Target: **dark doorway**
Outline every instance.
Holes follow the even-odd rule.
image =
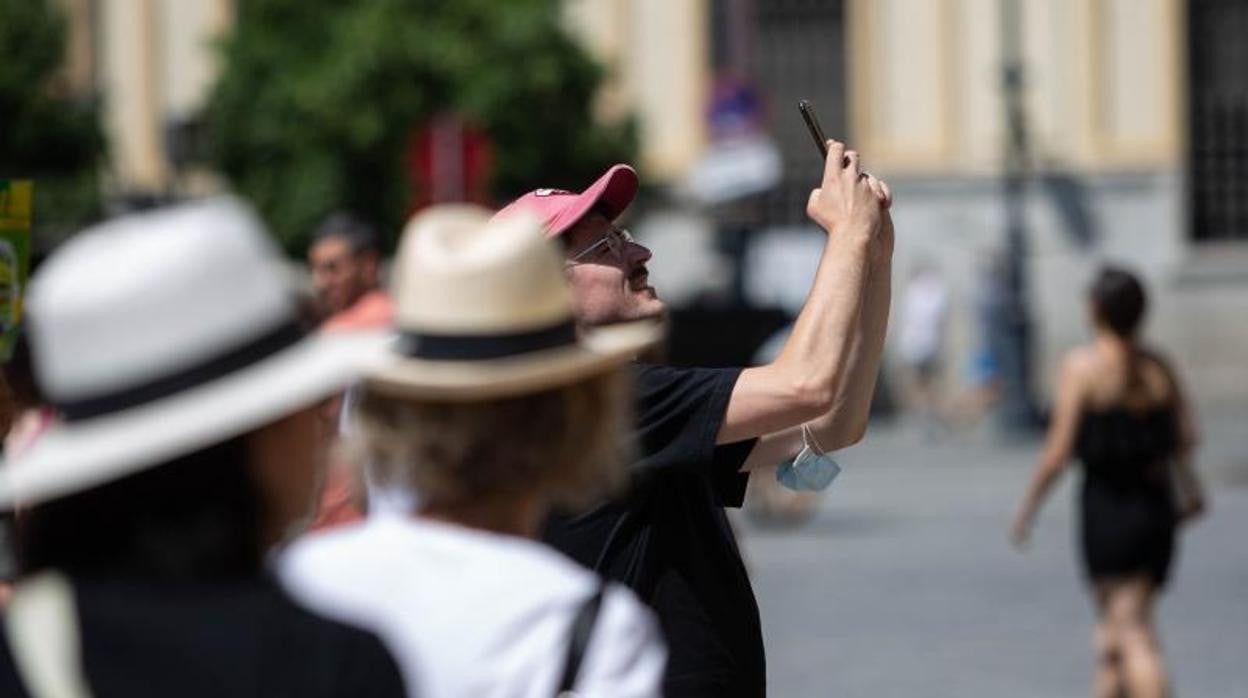
[[[734,280],[726,296],[697,302],[691,307],[673,309],[669,360],[680,365],[748,365],[762,342],[791,321],[789,314],[781,309],[752,307],[743,290],[747,251],[758,235],[775,226],[812,225],[804,213],[810,190],[818,184],[823,165],[795,107],[801,98],[813,102],[828,136],[844,138],[845,128],[844,0],[711,0],[710,57],[714,75],[739,80],[750,86],[762,104],[762,128],[777,146],[782,162],[781,180],[775,188],[716,208],[711,212],[717,226],[717,245],[730,263]]]
[[[844,6],[842,0],[760,0],[754,4],[755,25],[755,49],[752,55],[753,73],[769,109],[771,133],[779,147],[783,163],[783,180],[763,201],[762,219],[768,224],[788,225],[806,223],[805,208],[810,189],[817,184],[822,168],[819,156],[798,114],[797,104],[800,99],[809,99],[817,110],[820,121],[827,136],[843,140],[847,137],[845,94]]]
[[[1248,38],[1248,3],[1241,0],[1190,0],[1188,7],[1189,86],[1191,234],[1198,243],[1248,240]]]

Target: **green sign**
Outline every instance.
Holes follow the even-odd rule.
[[[33,197],[33,183],[28,180],[0,180],[0,360],[8,361],[22,315],[23,292],[27,278],[31,243],[31,228]]]

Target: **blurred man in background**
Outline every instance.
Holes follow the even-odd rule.
[[[686,369],[635,363],[636,429],[641,458],[634,469],[631,493],[580,516],[555,516],[547,524],[544,539],[581,563],[628,585],[657,612],[671,652],[663,692],[669,696],[760,696],[766,694],[765,661],[758,607],[724,508],[742,505],[751,469],[772,477],[778,463],[796,457],[815,467],[830,461],[824,453],[857,442],[864,433],[888,317],[893,239],[887,187],[859,169],[858,154],[831,140],[821,186],[811,192],[806,212],[829,235],[811,292],[780,355],[768,365],[743,369]],[[646,264],[652,253],[614,223],[636,196],[639,178],[631,166],[615,165],[582,193],[538,188],[498,213],[500,218],[521,210],[538,214],[545,223],[546,234],[562,243],[580,324],[589,327],[660,317],[666,310],[649,280]]]
[[[335,213],[325,220],[314,234],[308,252],[308,259],[319,309],[323,317],[322,331],[373,329],[389,327],[393,314],[391,298],[381,287],[381,250],[377,235],[369,225],[347,213]]]
[[[350,214],[339,212],[329,216],[314,233],[307,253],[318,312],[322,320],[318,330],[325,334],[385,329],[391,326],[393,318],[392,300],[381,284],[381,249],[378,237],[371,226]],[[326,528],[361,519],[364,513],[363,486],[358,472],[344,459],[333,457],[328,470],[319,508],[312,526],[314,530]],[[339,396],[321,408],[327,435],[336,433],[343,400]]]

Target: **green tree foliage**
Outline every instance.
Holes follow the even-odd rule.
[[[100,215],[99,171],[106,145],[93,104],[83,98],[68,96],[56,84],[56,76],[65,56],[66,23],[49,0],[0,0],[0,177],[35,179],[34,225],[37,237],[58,238]]]
[[[403,168],[404,151],[415,129],[433,115],[450,112],[464,116],[487,132],[495,150],[491,193],[500,201],[535,186],[583,186],[610,163],[630,158],[636,146],[631,124],[607,126],[593,122],[590,106],[603,72],[559,27],[557,1],[548,0],[241,0],[235,34],[225,43],[225,70],[211,97],[207,115],[209,146],[214,165],[230,178],[235,189],[255,203],[292,254],[303,250],[309,232],[326,213],[343,207],[369,217],[393,238],[410,203],[412,186]]]

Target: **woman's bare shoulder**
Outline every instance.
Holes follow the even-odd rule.
[[[1167,400],[1173,397],[1179,390],[1179,379],[1173,364],[1165,354],[1155,348],[1147,347],[1139,350],[1143,365],[1144,379],[1154,391],[1161,393],[1161,397]]]
[[[1063,357],[1061,364],[1061,369],[1064,376],[1075,379],[1084,380],[1096,374],[1101,359],[1092,345],[1081,345],[1068,350]]]

